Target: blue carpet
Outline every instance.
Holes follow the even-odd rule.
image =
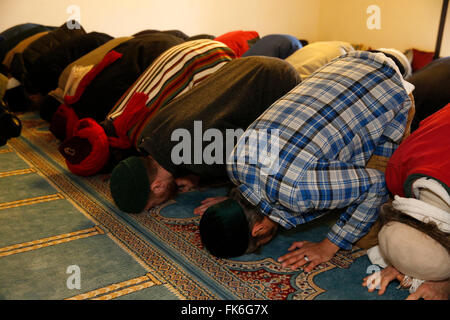
[[[297,300],[320,299],[346,300],[403,299],[407,296],[406,290],[397,290],[393,283],[382,297],[368,291],[360,285],[370,265],[364,250],[355,247],[350,251],[341,251],[330,261],[318,266],[308,275],[301,270],[283,269],[276,259],[285,252],[292,242],[301,240],[320,241],[336,219],[336,215],[327,216],[292,230],[279,232],[276,238],[256,253],[232,259],[219,259],[212,256],[202,247],[198,230],[199,218],[192,213],[204,198],[226,194],[227,188],[219,187],[182,194],[175,199],[148,213],[129,215],[118,210],[112,202],[108,186],[109,175],[101,175],[87,178],[75,176],[67,170],[64,160],[57,151],[58,143],[48,131],[48,126],[34,114],[27,114],[21,117],[24,128],[21,137],[11,140],[7,146],[0,149],[0,252],[0,299],[168,299],[252,299]],[[72,265],[79,268],[79,289],[70,285],[78,274],[67,271]]]

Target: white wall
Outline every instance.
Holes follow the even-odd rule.
[[[403,50],[413,47],[428,51],[434,51],[442,0],[0,0],[0,31],[21,23],[30,22],[59,26],[72,15],[66,11],[71,4],[80,7],[81,23],[87,32],[94,31],[104,32],[116,37],[135,33],[147,29],[156,29],[160,30],[177,29],[191,35],[206,33],[217,36],[231,30],[256,30],[261,36],[272,33],[287,33],[309,41],[328,40],[339,40],[369,45],[375,48],[382,47],[392,47]],[[374,4],[381,8],[381,30],[368,30],[366,24],[368,16],[366,12],[367,7]],[[450,56],[450,11],[447,17],[441,52],[441,56]]]
[[[206,33],[218,36],[226,32],[234,30],[255,30],[261,35],[273,33],[287,33],[304,38],[315,38],[318,28],[318,13],[320,1],[313,0],[163,0],[14,0],[0,0],[0,31],[19,23],[32,22],[49,25],[60,25],[70,17],[66,9],[71,5],[77,5],[80,9],[82,26],[88,31],[98,31],[107,33],[115,37],[132,34],[145,29],[156,29],[160,30],[177,29],[191,35]]]

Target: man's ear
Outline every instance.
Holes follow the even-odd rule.
[[[251,233],[253,237],[256,237],[265,233],[266,231],[266,226],[263,221],[255,223],[252,229]]]
[[[165,187],[161,180],[155,179],[150,186],[150,188],[153,194],[154,194],[157,196],[165,192]]]

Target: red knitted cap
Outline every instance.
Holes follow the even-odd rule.
[[[78,121],[75,126],[73,132],[73,138],[66,141],[61,145],[59,150],[64,157],[65,157],[67,166],[71,172],[81,176],[90,176],[99,172],[107,162],[109,158],[109,144],[107,136],[103,129],[94,119],[89,118],[85,118]]]

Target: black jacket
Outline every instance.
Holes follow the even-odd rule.
[[[114,51],[121,53],[123,56],[108,66],[96,76],[86,88],[79,100],[71,106],[79,118],[91,117],[98,122],[103,121],[108,113],[119,99],[157,57],[163,52],[171,47],[182,43],[184,40],[169,34],[159,33],[152,33],[147,35],[138,36],[125,42],[114,48]]]
[[[414,85],[415,87],[413,94],[415,102],[415,114],[411,126],[411,132],[417,129],[421,121],[442,108],[450,102],[450,57],[436,59],[423,68],[419,70],[406,80]]]
[[[21,54],[15,54],[10,67],[10,74],[18,80],[23,83],[26,88],[32,93],[36,93],[28,79],[28,72],[38,60],[40,57],[53,50],[69,39],[77,37],[86,33],[82,27],[78,29],[68,29],[66,22],[62,26],[51,31],[30,44]]]
[[[58,80],[61,73],[67,65],[114,38],[104,33],[92,32],[74,37],[73,37],[61,43],[62,44],[40,56],[33,65],[31,65],[28,71],[28,77],[29,85],[43,95],[58,87]]]
[[[0,43],[0,63],[9,51],[14,48],[17,44],[23,40],[36,34],[42,32],[54,30],[57,27],[45,26],[39,24],[31,23],[26,23],[22,24],[16,25],[6,30],[2,31],[1,36],[2,34],[3,39]]]

